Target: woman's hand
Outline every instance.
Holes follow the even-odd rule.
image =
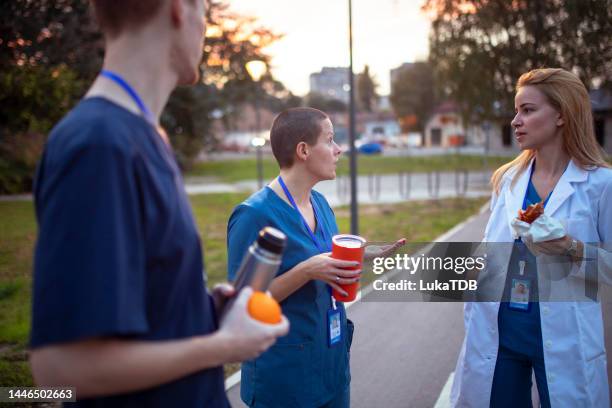
[[[375,258],[380,257],[384,257],[390,254],[395,252],[399,248],[406,244],[406,239],[402,238],[393,244],[387,245],[367,245],[365,249],[364,261],[369,261]]]
[[[346,297],[347,293],[339,285],[351,284],[359,280],[361,269],[353,270],[341,269],[359,266],[359,262],[355,261],[347,261],[331,258],[331,253],[329,252],[313,256],[300,264],[301,267],[309,280],[320,280],[328,284]]]
[[[537,243],[531,242],[525,242],[526,245],[535,256],[542,254],[556,256],[564,256],[570,255],[568,252],[572,244],[573,238],[566,234],[564,237],[557,239]],[[582,253],[583,245],[581,241],[577,241],[578,243],[576,253],[577,256],[572,256],[573,259],[580,259]]]

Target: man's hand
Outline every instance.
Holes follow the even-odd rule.
[[[224,317],[219,330],[215,335],[223,339],[223,343],[227,345],[231,351],[230,356],[230,362],[239,362],[252,359],[257,357],[275,343],[277,338],[286,335],[289,330],[289,322],[283,314],[279,324],[269,324],[260,322],[252,318],[248,311],[248,302],[253,292],[250,287],[245,287],[241,291],[232,307]]]
[[[212,290],[211,294],[215,308],[217,319],[220,319],[224,307],[228,300],[234,296],[235,296],[235,288],[230,284],[226,282],[215,285]]]

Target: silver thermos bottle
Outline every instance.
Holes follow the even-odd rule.
[[[255,291],[265,292],[276,275],[282,259],[282,254],[286,245],[287,238],[285,234],[279,230],[268,226],[260,230],[258,237],[249,247],[236,274],[236,277],[232,283],[236,291],[236,296],[245,286],[249,286]],[[223,315],[232,307],[235,297],[232,297],[223,308]]]

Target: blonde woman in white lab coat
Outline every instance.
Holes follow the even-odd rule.
[[[563,238],[538,244],[530,244],[525,252],[532,261],[524,280],[513,279],[517,273],[515,252],[521,243],[514,243],[514,251],[497,251],[495,260],[489,260],[487,269],[501,271],[501,288],[526,283],[533,296],[539,290],[560,291],[566,294],[562,302],[542,301],[525,303],[518,301],[466,303],[464,314],[466,334],[456,367],[451,399],[453,407],[531,407],[532,372],[534,373],[542,407],[610,407],[610,402],[601,308],[599,302],[592,300],[594,277],[601,284],[612,284],[612,173],[594,136],[592,115],[587,90],[576,76],[562,69],[536,69],[521,76],[517,83],[515,101],[516,115],[511,123],[522,152],[516,159],[498,169],[492,177],[494,191],[491,203],[492,212],[485,233],[484,242],[514,242],[510,223],[520,209],[536,201],[545,202],[545,214],[563,222],[567,233]],[[548,264],[542,260],[552,256],[566,258],[564,279],[546,279]]]

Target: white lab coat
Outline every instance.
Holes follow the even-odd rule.
[[[579,265],[567,263],[569,277],[553,282],[552,293],[561,292],[564,300],[573,292],[576,300],[560,302],[539,302],[545,366],[551,407],[585,407],[606,408],[610,406],[602,316],[600,303],[579,298],[584,293],[585,261]],[[587,256],[596,256],[597,276],[600,284],[612,285],[612,253],[609,245],[612,241],[612,170],[604,168],[583,171],[572,160],[556,186],[545,208],[545,213],[564,222],[569,235],[586,243],[605,243],[599,246],[585,245]],[[464,321],[466,334],[457,362],[451,396],[452,407],[489,407],[499,342],[498,323],[499,302],[471,302],[465,304]],[[509,188],[515,169],[505,174],[499,196],[493,195],[491,206],[492,213],[485,231],[484,242],[513,242],[510,222],[521,208],[531,172],[531,165],[517,181],[513,189]],[[498,285],[503,289],[510,252],[487,261],[487,270],[492,263],[499,272]],[[539,287],[551,286],[551,280],[541,282],[548,266],[537,257]]]

